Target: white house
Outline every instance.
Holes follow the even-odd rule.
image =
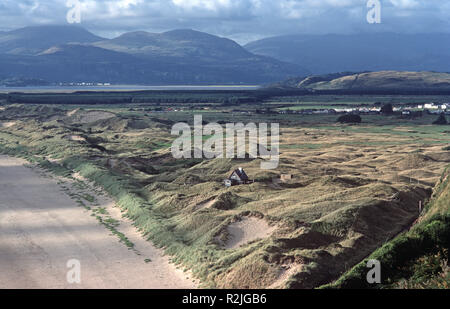
[[[435,103],[428,103],[424,105],[424,108],[427,109],[439,109],[439,106],[434,104]]]

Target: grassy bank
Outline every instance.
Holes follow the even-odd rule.
[[[400,235],[377,250],[334,283],[322,287],[325,288],[425,288],[450,288],[450,275],[448,271],[448,265],[450,238],[450,166],[443,175],[435,190],[433,198],[427,205],[424,213],[417,224],[408,231]],[[367,262],[371,259],[377,259],[381,264],[382,283],[378,285],[370,285],[365,278],[368,271]]]

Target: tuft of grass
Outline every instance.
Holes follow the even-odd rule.
[[[134,243],[133,243],[127,238],[125,234],[122,233],[116,229],[118,225],[116,221],[109,220],[110,218],[109,219],[105,219],[101,216],[97,215],[96,218],[100,223],[100,224],[104,225],[107,229],[111,231],[111,233],[119,238],[120,242],[124,243],[129,249],[134,249]]]
[[[93,210],[95,212],[99,214],[106,215],[108,214],[107,210],[103,207],[99,207],[101,208],[97,208]]]

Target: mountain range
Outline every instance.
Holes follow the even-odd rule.
[[[268,57],[253,54],[231,40],[188,29],[176,30],[163,33],[133,32],[124,34],[114,39],[106,39],[95,35],[80,27],[74,26],[37,26],[0,33],[0,79],[21,78],[44,80],[53,83],[86,82],[106,82],[116,84],[258,84],[277,81],[288,77],[309,74],[303,68]]]
[[[415,34],[377,33],[344,35],[338,34],[316,35],[294,35],[273,37],[252,42],[244,46],[249,51],[256,54],[272,57],[279,60],[297,64],[314,74],[326,74],[338,72],[353,72],[390,70],[401,71],[427,71],[450,72],[450,34],[438,33]]]
[[[35,81],[40,84],[89,82],[96,83],[156,85],[185,84],[269,84],[291,78],[302,80],[306,77],[341,72],[397,71],[427,71],[450,72],[450,34],[433,33],[421,34],[372,33],[348,35],[333,34],[323,35],[297,35],[273,37],[253,42],[243,46],[229,39],[187,29],[174,30],[162,33],[152,33],[141,31],[129,32],[112,39],[98,37],[80,26],[68,26],[48,25],[26,28],[0,33],[0,84],[10,84],[17,80],[20,85]]]

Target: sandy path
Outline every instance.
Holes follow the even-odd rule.
[[[128,220],[121,219],[118,230],[124,233],[135,244],[135,250],[130,250],[94,218],[89,211],[77,205],[75,201],[62,191],[56,180],[44,177],[36,171],[24,166],[26,162],[20,159],[0,156],[0,288],[171,288],[182,289],[196,287],[195,283],[187,275],[170,263],[168,257],[142,238]],[[66,279],[69,269],[66,264],[71,259],[79,259],[81,266],[81,284],[69,284]],[[111,212],[111,217],[120,219],[120,212],[107,197],[102,197],[97,201]]]

